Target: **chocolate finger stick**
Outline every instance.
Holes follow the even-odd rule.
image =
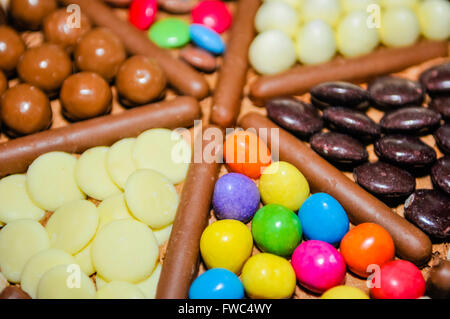
[[[401,258],[408,260],[419,266],[424,265],[430,258],[432,249],[430,240],[424,233],[400,216],[392,212],[389,207],[364,190],[317,154],[305,144],[289,133],[280,128],[264,116],[256,113],[249,113],[240,120],[240,124],[244,129],[253,128],[257,133],[261,129],[279,129],[279,140],[271,140],[271,133],[267,134],[267,143],[273,149],[279,149],[280,160],[286,161],[297,167],[306,177],[313,191],[328,193],[341,203],[352,223],[356,225],[367,222],[373,222],[385,228],[390,234],[394,241],[397,255]]]
[[[200,240],[203,231],[207,224],[211,207],[211,201],[215,184],[218,177],[219,169],[218,151],[223,142],[215,140],[211,141],[204,134],[197,137],[201,139],[201,143],[195,145],[203,145],[202,150],[211,149],[215,149],[212,158],[206,159],[202,156],[200,162],[192,161],[184,184],[180,202],[176,215],[163,264],[161,276],[158,284],[156,296],[157,299],[187,299],[189,288],[198,271],[199,258]],[[210,126],[204,129],[204,133],[209,128],[219,129],[218,127]]]
[[[381,48],[369,54],[355,58],[337,58],[327,63],[313,66],[297,66],[283,73],[274,75],[264,76],[252,83],[250,90],[252,95],[257,101],[264,100],[274,97],[289,95],[297,95],[305,93],[314,86],[327,81],[347,81],[354,82],[363,81],[379,75],[396,72],[425,61],[434,58],[448,55],[448,41],[438,42],[424,40],[411,46],[400,48]]]
[[[137,29],[127,21],[122,20],[104,3],[98,0],[59,0],[65,5],[75,4],[79,5],[83,13],[87,15],[95,25],[108,28],[118,36],[122,41],[129,53],[136,55],[145,55],[157,60],[165,72],[169,82],[172,86],[183,94],[192,96],[198,99],[205,97],[209,92],[209,88],[207,83],[203,76],[185,63],[175,58],[167,51],[158,47],[149,40],[146,33]]]
[[[34,159],[42,154],[53,151],[62,151],[72,153],[80,153],[92,147],[104,145],[110,145],[122,138],[136,136],[149,128],[172,128],[193,126],[195,120],[201,116],[201,111],[197,100],[191,97],[179,97],[172,100],[148,105],[126,111],[119,114],[108,115],[76,123],[66,126],[15,139],[0,144],[0,177],[11,174],[25,172]]]
[[[224,59],[219,75],[218,83],[214,93],[211,117],[211,122],[225,128],[233,126],[239,114],[244,86],[246,82],[248,66],[248,51],[255,34],[254,25],[254,18],[261,3],[261,0],[240,0],[238,10],[234,18],[233,24]]]

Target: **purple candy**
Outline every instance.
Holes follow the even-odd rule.
[[[236,173],[229,173],[219,178],[215,186],[212,203],[215,214],[218,219],[234,219],[246,223],[252,219],[259,207],[260,199],[260,195],[257,187],[251,179],[244,175]]]

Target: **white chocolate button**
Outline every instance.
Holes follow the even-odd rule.
[[[124,194],[120,193],[107,198],[98,206],[99,220],[99,230],[105,225],[112,221],[116,220],[125,219],[134,219],[130,212],[125,201]]]
[[[159,249],[155,238],[150,228],[144,224],[134,220],[118,220],[105,225],[98,233],[93,241],[92,252],[92,257],[93,263],[98,275],[108,281],[125,281],[131,283],[135,283],[141,281],[151,274],[159,255]]]
[[[9,286],[9,283],[5,276],[0,272],[0,295],[1,293],[5,288]]]
[[[37,295],[38,299],[92,299],[96,297],[96,292],[94,284],[88,276],[75,264],[71,264],[69,265],[63,265],[57,266],[51,269],[44,274],[41,279],[38,286]]]
[[[153,228],[161,228],[172,223],[175,217],[179,201],[179,197],[174,186],[162,175],[154,170],[146,169],[141,169],[132,174],[128,180],[125,189],[125,198],[127,205],[134,217]]]
[[[136,170],[136,166],[134,162],[132,156],[132,152],[135,144],[136,138],[127,138],[119,141],[112,145],[107,154],[106,162],[108,171],[115,184],[122,189],[124,189],[127,180],[130,175]]]
[[[105,285],[97,291],[97,299],[145,299],[143,292],[139,288],[132,284],[126,282],[114,281]]]
[[[76,180],[81,189],[89,196],[98,200],[102,200],[112,195],[120,192],[119,188],[115,185],[106,168],[106,158],[109,148],[107,147],[94,147],[84,152],[78,160],[75,171]]]
[[[416,42],[420,34],[419,22],[414,12],[410,9],[406,7],[395,7],[386,10],[382,15],[380,33],[381,42],[387,46],[396,47],[411,45]]]
[[[146,299],[155,299],[157,287],[160,277],[162,268],[161,264],[158,263],[155,269],[149,277],[142,281],[136,284],[136,285],[144,294]]]
[[[11,175],[0,180],[0,221],[6,223],[19,219],[32,219],[38,221],[44,216],[45,211],[40,208],[33,203],[28,193],[26,186],[26,176],[21,174],[19,175]]]
[[[265,74],[276,74],[287,70],[295,64],[296,60],[296,55],[294,43],[288,35],[282,31],[278,30],[268,30],[257,35],[250,46],[249,53],[249,59],[252,66],[258,73]]]
[[[407,7],[411,9],[416,9],[421,1],[417,0],[381,0],[381,5],[385,8],[403,7]]]
[[[154,170],[166,176],[173,184],[177,184],[185,179],[191,158],[191,150],[190,146],[177,132],[166,129],[151,129],[138,136],[133,152],[133,158],[136,164],[139,169],[145,168]]]
[[[85,196],[77,185],[75,178],[75,168],[77,161],[75,157],[69,154],[61,152],[52,152],[39,156],[30,166],[27,173],[27,188],[30,195],[34,202],[40,207],[48,211],[53,211],[64,204],[71,201],[85,198]]]
[[[100,276],[98,274],[95,276],[95,280],[97,291],[101,289],[103,287],[108,284],[108,282]]]
[[[25,266],[22,276],[21,281],[21,288],[30,295],[30,297],[34,299],[37,298],[37,291],[40,280],[45,273],[54,267],[61,265],[74,264],[75,262],[74,258],[69,254],[63,250],[55,249],[48,249],[40,252],[36,254],[29,260]]]
[[[303,26],[299,31],[296,38],[296,44],[297,54],[300,62],[304,64],[316,64],[326,62],[332,59],[336,51],[336,46],[334,32],[330,26],[325,22],[321,20],[314,20]]]
[[[163,245],[163,244],[169,240],[173,225],[174,224],[172,224],[160,229],[152,229],[157,241],[159,246]]]
[[[93,264],[91,255],[91,251],[92,243],[90,243],[78,253],[74,255],[75,261],[75,263],[79,265],[84,273],[89,276],[90,276],[95,273],[95,270]]]
[[[436,0],[426,0],[419,6],[418,13],[422,33],[426,38],[434,40],[447,40],[450,36],[450,4],[448,1]]]
[[[25,266],[29,259],[36,254],[41,251],[49,248],[50,244],[48,235],[43,226],[36,221],[23,219],[8,223],[5,227],[0,230],[0,267],[2,272],[9,281],[15,283],[20,282],[22,273]]]
[[[290,5],[283,2],[266,2],[259,8],[256,14],[255,19],[255,27],[258,32],[262,32],[275,29],[283,31],[290,36],[294,36],[299,26],[300,20],[299,16],[295,9]]]
[[[282,2],[288,4],[297,10],[301,8],[301,6],[304,1],[305,0],[264,0],[262,1],[267,3],[272,2]]]
[[[50,238],[51,247],[61,249],[73,255],[79,252],[88,244],[95,234],[98,226],[98,216],[97,209],[94,204],[86,200],[77,200],[64,205],[57,209],[47,222],[46,228]]]
[[[308,22],[319,19],[324,21],[331,25],[336,25],[341,14],[341,10],[339,0],[305,0],[301,8],[300,13],[302,17],[303,22]]]
[[[341,6],[342,10],[344,13],[348,13],[354,11],[363,11],[367,12],[368,9],[370,5],[380,5],[380,0],[341,0]]]

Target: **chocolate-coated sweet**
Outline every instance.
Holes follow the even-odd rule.
[[[437,144],[443,153],[450,155],[450,124],[448,123],[439,128],[434,134],[434,138],[435,138]]]
[[[426,283],[426,295],[434,299],[450,299],[450,260],[445,260],[441,259],[438,264],[432,267],[429,273],[429,276]]]
[[[7,23],[7,16],[5,11],[1,5],[0,8],[0,25],[8,24]]]
[[[26,84],[19,84],[7,90],[1,97],[1,106],[0,111],[2,122],[6,127],[8,134],[15,136],[32,134],[46,129],[51,125],[52,117],[52,112],[48,98],[39,88]]]
[[[424,90],[421,84],[417,82],[399,77],[389,76],[382,76],[369,83],[368,89],[372,102],[379,107],[384,108],[391,108],[402,107],[410,105],[421,105],[425,97]]]
[[[216,59],[212,54],[205,50],[190,45],[180,50],[180,58],[191,65],[195,68],[201,71],[209,73],[215,71],[217,67]]]
[[[127,106],[143,105],[161,97],[162,96],[167,83],[164,72],[158,63],[154,60],[145,56],[133,56],[124,62],[117,73],[116,80],[116,86],[121,102]]]
[[[60,94],[60,100],[63,110],[64,115],[71,120],[82,120],[102,115],[107,113],[111,110],[112,102],[112,94],[110,86],[102,77],[95,73],[91,72],[81,72],[68,77],[63,83]]]
[[[9,10],[14,23],[19,27],[32,30],[37,30],[42,24],[45,17],[53,11],[56,10],[58,5],[57,0],[14,0],[10,2],[10,6]]]
[[[2,25],[0,28],[0,69],[4,70],[7,74],[12,72],[16,67],[19,60],[21,56],[25,50],[25,44],[21,37],[15,30],[8,26]]]
[[[123,45],[119,38],[112,32],[108,29],[104,28],[94,28],[83,36],[76,47],[74,54],[75,62],[78,68],[82,71],[88,71],[95,72],[104,77],[107,81],[111,81],[117,73],[121,64],[126,60],[126,53]]]
[[[450,239],[450,197],[439,191],[426,189],[422,189],[420,190],[416,190],[406,201],[404,206],[405,208],[405,217],[411,222],[416,225],[429,235],[435,238],[446,239]]]
[[[380,134],[380,126],[365,114],[361,112],[345,107],[329,107],[323,111],[323,118],[331,128],[351,135],[356,138],[364,140],[371,140],[378,137]]]
[[[5,92],[8,87],[8,82],[6,77],[3,71],[0,70],[0,96]]]
[[[348,163],[357,163],[366,161],[368,158],[368,152],[360,142],[353,138],[345,134],[330,132],[324,132],[320,133],[316,133],[311,137],[310,142],[312,149],[325,158],[333,162]]]
[[[283,98],[275,98],[267,101],[266,106],[268,117],[272,119],[276,123],[287,130],[300,137],[306,138],[321,130],[323,126],[323,122],[319,113],[312,105],[291,97],[287,97]]]
[[[419,79],[422,84],[431,95],[442,94],[450,94],[450,63],[446,63],[444,64],[438,65],[430,68],[426,70],[420,75]]]
[[[433,97],[429,105],[429,108],[434,110],[440,113],[445,120],[450,120],[450,95],[441,95],[443,96],[439,96]]]
[[[444,157],[440,158],[432,168],[431,171],[431,178],[435,186],[440,189],[444,192],[450,195],[450,159],[449,155]]]
[[[185,14],[191,12],[191,11],[196,4],[197,2],[193,0],[158,0],[158,4],[161,9],[170,13],[175,14]]]
[[[7,286],[0,294],[0,299],[31,299],[31,297],[19,287],[17,286]]]
[[[108,4],[116,7],[128,7],[132,0],[102,0]]]
[[[340,106],[354,108],[363,108],[368,106],[369,98],[369,93],[357,85],[346,82],[338,81],[326,82],[313,87],[310,92],[311,96],[311,102],[315,105],[319,107]]]
[[[66,51],[60,45],[44,43],[41,46],[29,49],[21,56],[17,67],[18,75],[22,81],[38,87],[49,95],[53,95],[61,86],[63,82],[72,72],[72,63]]]
[[[416,133],[421,134],[430,131],[439,126],[441,119],[441,115],[437,112],[431,109],[422,107],[406,107],[388,113],[384,115],[380,122],[381,127],[385,132],[392,133]]]
[[[353,174],[356,182],[365,189],[376,196],[384,198],[396,198],[410,195],[415,189],[416,185],[415,178],[408,172],[393,165],[382,162],[377,162],[373,163],[366,163],[354,169]]]
[[[417,137],[413,136],[399,135],[385,135],[375,142],[374,147],[376,155],[381,159],[394,164],[403,165],[410,167],[423,167],[432,164],[436,159],[436,154],[435,150],[423,142]]]
[[[55,11],[45,18],[43,26],[44,35],[47,42],[58,44],[62,46],[70,52],[72,52],[79,39],[92,28],[90,21],[84,13],[80,11],[80,17],[79,26],[71,26],[72,21],[70,19],[72,13],[63,8]]]

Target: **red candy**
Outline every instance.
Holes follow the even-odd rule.
[[[129,10],[129,21],[135,26],[139,29],[143,30],[147,30],[154,21],[157,11],[157,0],[134,0],[131,4]]]
[[[396,260],[385,264],[381,267],[379,275],[375,274],[372,281],[375,287],[371,289],[371,295],[377,299],[416,299],[422,297],[425,291],[425,281],[419,269],[415,265],[408,261],[402,260]],[[379,286],[375,285],[379,279]]]
[[[212,0],[208,0],[202,1],[192,10],[192,22],[198,24],[202,24],[214,30],[219,33],[222,33],[230,27],[232,21],[232,17],[230,12],[226,6],[222,1]]]

